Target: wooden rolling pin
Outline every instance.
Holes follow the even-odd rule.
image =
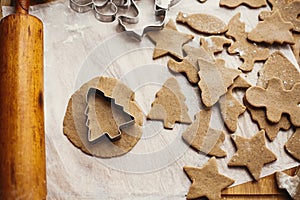
[[[46,172],[45,149],[43,90],[43,26],[41,21],[37,18],[28,14],[29,4],[29,0],[16,0],[16,14],[12,14],[1,20],[0,25],[0,200],[15,200],[19,199],[30,200],[39,200],[46,199]]]

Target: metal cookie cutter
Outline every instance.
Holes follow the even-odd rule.
[[[107,97],[102,91],[96,88],[90,88],[88,91],[86,98],[87,108],[86,106],[85,115],[87,116],[86,125],[88,129],[88,141],[94,143],[96,142],[105,135],[112,141],[115,141],[121,138],[121,131],[125,128],[134,124],[135,120],[133,116],[129,113],[125,111],[124,112],[124,107],[116,103],[114,98]],[[91,110],[91,104],[94,99],[94,105],[97,94],[98,95],[105,99],[105,101],[110,102],[114,123],[118,126],[117,130],[114,131],[116,132],[107,132],[107,130],[103,130],[101,126],[105,129],[105,125],[109,125],[106,123],[112,121],[109,121],[109,116],[101,121],[98,121],[98,120],[95,108],[96,104]],[[121,117],[116,115],[120,114],[119,112],[125,113],[125,116]],[[107,112],[107,109],[104,109],[99,112]]]
[[[93,10],[95,16],[99,21],[106,22],[112,22],[116,19],[119,8],[126,8],[130,7],[130,0],[70,0],[70,7],[75,11],[81,13],[87,12]]]
[[[141,41],[143,36],[148,32],[151,31],[161,30],[163,27],[166,21],[167,16],[167,12],[169,8],[178,3],[181,0],[155,0],[154,5],[154,12],[156,20],[156,23],[147,25],[142,28],[142,32],[138,33],[137,30],[126,27],[130,24],[137,23],[136,17],[137,18],[138,18],[139,12],[139,10],[134,1],[132,2],[134,3],[137,10],[137,15],[134,17],[131,17],[124,15],[119,16],[118,19],[119,24],[123,31],[124,31],[130,36],[135,38],[139,41]],[[133,18],[136,20],[134,21],[133,22]]]

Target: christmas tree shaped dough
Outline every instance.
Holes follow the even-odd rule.
[[[198,59],[198,64],[200,69],[199,73],[200,81],[198,84],[201,91],[201,95],[202,101],[206,107],[212,107],[217,101],[218,103],[219,98],[227,92],[227,88],[231,86],[232,85],[235,78],[241,73],[239,70],[227,68],[225,66],[225,61],[221,59],[218,59],[213,62],[201,59]]]
[[[284,21],[289,22],[291,22],[293,25],[293,31],[298,32],[300,32],[300,22],[299,18],[300,12],[300,1],[298,0],[269,0],[267,1],[271,4],[272,10],[271,12],[267,11],[262,11],[259,16],[260,19],[263,20],[267,17],[271,15],[276,11],[278,10],[280,13]]]
[[[258,76],[257,86],[260,86],[267,89],[268,81],[273,78],[278,78],[282,81],[284,89],[289,90],[293,87],[295,83],[300,82],[300,74],[298,70],[289,60],[283,53],[279,51],[274,51],[276,52],[272,53],[265,63],[263,67],[259,72],[259,78]]]
[[[293,24],[290,22],[285,22],[282,18],[279,11],[275,11],[273,14],[268,17],[266,17],[264,21],[259,22],[257,26],[248,34],[248,39],[255,42],[263,42],[271,44],[275,43],[284,44],[282,43],[295,44],[294,39],[290,30],[294,29],[293,28]]]
[[[181,93],[179,85],[175,78],[169,78],[164,84],[161,90],[160,90],[156,93],[156,97],[154,101],[151,106],[151,109],[147,117],[148,119],[157,120],[162,120],[164,123],[164,127],[170,129],[174,128],[175,122],[185,123],[190,124],[191,120],[188,114],[188,109],[185,103],[185,98],[183,94]]]

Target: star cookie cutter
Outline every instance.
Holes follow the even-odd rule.
[[[123,31],[124,31],[130,36],[138,40],[139,41],[141,41],[143,37],[147,32],[161,30],[164,26],[167,19],[167,13],[170,7],[171,7],[178,3],[181,0],[155,0],[153,9],[156,20],[155,19],[156,22],[152,24],[149,24],[143,27],[141,32],[139,34],[134,28],[132,29],[127,26],[129,24],[133,24],[132,22],[132,18],[128,16],[119,16],[118,19],[119,25]]]
[[[87,106],[85,111],[85,115],[87,116],[86,124],[85,124],[88,129],[88,141],[92,143],[95,143],[105,135],[106,136],[112,141],[115,141],[121,138],[121,133],[123,129],[132,125],[135,123],[135,119],[133,115],[124,110],[124,107],[116,103],[115,99],[107,96],[107,95],[100,90],[96,88],[89,88],[86,98],[86,102]],[[114,121],[117,125],[118,127],[116,133],[112,133],[107,131],[103,131],[100,126],[102,121],[102,123],[107,122],[104,120],[99,122],[97,119],[92,119],[90,118],[91,116],[96,118],[97,116],[95,108],[96,108],[96,105],[94,105],[94,109],[90,110],[90,102],[91,98],[96,99],[96,95],[99,95],[107,101],[107,102],[110,101],[112,109],[116,109],[124,113],[129,120],[124,120],[125,122],[118,123],[117,121],[121,119],[119,119],[114,118],[114,112],[113,110],[112,113],[111,112]],[[90,126],[94,126],[96,125],[96,138],[93,133],[95,130]],[[104,124],[103,126],[107,125],[108,124]],[[101,131],[100,133],[98,132],[97,131]],[[96,104],[96,102],[93,103]],[[112,107],[115,106],[114,108]]]

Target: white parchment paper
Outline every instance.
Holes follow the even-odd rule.
[[[192,166],[201,166],[210,158],[202,154],[197,153],[186,145],[181,138],[182,133],[188,125],[177,124],[173,130],[164,130],[161,122],[145,121],[143,136],[131,152],[118,158],[102,159],[88,156],[73,146],[63,134],[63,119],[69,98],[82,84],[94,77],[102,75],[115,77],[120,79],[136,92],[136,99],[145,114],[147,114],[158,90],[168,77],[175,76],[179,83],[185,96],[191,119],[202,108],[199,89],[191,86],[181,74],[173,74],[167,68],[167,57],[153,61],[152,54],[154,45],[145,37],[141,43],[127,37],[121,33],[116,33],[117,22],[109,23],[102,23],[96,20],[91,12],[79,14],[70,9],[68,1],[56,1],[52,3],[32,7],[30,13],[40,18],[44,24],[45,40],[45,104],[48,199],[152,199],[185,199],[190,183],[182,168],[187,165]],[[209,0],[204,5],[195,0],[184,0],[171,8],[168,17],[174,20],[179,11],[190,13],[203,13],[212,14],[222,19],[227,23],[237,12],[241,12],[241,18],[246,24],[246,30],[250,31],[257,24],[259,12],[269,8],[252,9],[242,6],[233,10],[218,7],[218,0]],[[277,171],[293,167],[299,164],[285,153],[283,146],[293,131],[289,131],[280,133],[273,143],[267,141],[267,145],[278,157],[277,161],[264,167],[262,171],[262,177]],[[235,151],[230,135],[226,133],[226,139],[222,148],[227,151],[227,158],[218,159],[219,171],[236,180],[235,185],[253,180],[244,168],[227,168],[227,163]],[[239,119],[238,130],[234,133],[245,137],[250,137],[258,131],[257,125],[252,122],[247,112]],[[211,128],[226,130],[221,120],[218,107],[214,107]],[[227,67],[236,68],[242,63],[237,56],[230,56],[223,53],[217,56],[226,60]],[[144,26],[145,19],[154,17],[147,6],[148,2],[143,5],[143,0],[139,4],[142,13],[140,27]],[[256,63],[253,72],[243,76],[252,84],[256,84],[258,70],[262,67],[262,63]],[[195,35],[195,39],[189,45],[199,46],[199,35],[182,25],[178,25],[178,30]],[[280,49],[297,66],[289,46],[282,47],[275,47],[271,50]],[[11,12],[11,8],[4,6],[4,16]],[[241,99],[244,92],[236,92],[236,96]]]

